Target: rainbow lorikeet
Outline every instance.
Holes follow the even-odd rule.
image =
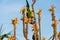
[[[34,16],[30,9],[30,7],[28,1],[26,0],[26,4],[27,10],[26,14],[27,18],[33,18]]]

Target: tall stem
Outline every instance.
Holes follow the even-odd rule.
[[[28,40],[28,22],[26,25],[26,29],[25,26],[24,19],[25,17],[25,13],[23,13],[23,32],[24,36],[26,39],[27,40]]]
[[[34,15],[34,19],[36,22],[36,19],[34,9],[34,5],[36,1],[37,0],[34,0],[33,4],[32,5],[32,10]]]
[[[39,37],[40,35],[39,40],[41,40],[41,31],[40,20],[40,15],[38,15],[38,19],[39,27]]]
[[[16,25],[14,25],[14,34],[15,40],[16,40]]]
[[[51,25],[53,25],[54,34],[53,39],[55,38],[55,40],[58,40],[56,38],[57,34],[56,36],[57,32],[57,27],[56,29],[57,26],[54,14],[54,8],[56,7],[52,6],[50,9],[50,10],[52,13],[52,22],[55,22]]]
[[[26,40],[28,40],[28,24],[26,24]]]
[[[35,25],[35,29],[36,29],[34,32],[35,34],[34,37],[35,35],[35,40],[37,39],[38,32],[37,31],[36,23],[36,18],[34,10],[34,5],[36,1],[37,0],[34,0],[32,6],[32,10],[34,14]]]
[[[56,36],[57,38],[57,30],[56,26],[53,27],[54,31],[53,40],[54,40],[55,37],[55,40],[57,40]]]
[[[23,33],[25,38],[26,38],[25,27],[24,19],[25,15],[25,13],[23,13]]]
[[[16,18],[17,19],[12,19],[12,23],[14,26],[14,37],[13,35],[14,39],[15,40],[16,40],[16,24],[18,24],[18,19]]]
[[[54,23],[55,26],[53,26],[54,31],[54,35],[53,38],[54,36],[53,40],[55,37],[55,40],[57,40],[56,37],[57,29],[55,24]],[[54,11],[52,11],[52,21],[55,21]]]

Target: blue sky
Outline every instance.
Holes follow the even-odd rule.
[[[2,34],[7,33],[12,30],[13,30],[13,25],[11,23],[11,19],[13,18],[17,18],[21,19],[22,15],[20,12],[20,9],[25,6],[26,6],[26,4],[25,0],[0,0],[0,25],[3,24],[3,27],[2,32],[3,30]],[[41,15],[41,28],[42,36],[47,38],[48,39],[53,33],[53,29],[51,25],[52,21],[51,20],[51,12],[47,10],[52,6],[50,5],[54,5],[56,8],[55,9],[55,13],[56,19],[60,19],[60,7],[59,9],[60,5],[60,0],[37,0],[34,8],[35,10],[35,12],[40,9],[43,9],[43,11]],[[19,20],[19,24],[17,24],[17,31],[16,29],[17,33],[16,31],[18,39],[21,40],[25,40],[24,35],[23,37],[22,26],[22,22],[23,21]],[[28,35],[30,40],[32,40],[32,38],[31,38],[33,34],[32,30],[31,29],[31,25],[29,23],[29,35]],[[60,21],[59,24],[57,26],[57,31],[60,32]],[[33,0],[28,0],[28,1],[30,5],[31,8],[32,1]],[[6,40],[5,38],[4,40]],[[37,15],[36,14],[36,16],[37,16]]]

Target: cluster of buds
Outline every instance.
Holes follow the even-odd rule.
[[[57,36],[59,40],[60,40],[60,32],[57,32]]]
[[[16,18],[14,19],[12,19],[12,24],[14,25],[18,24],[18,19]]]
[[[49,10],[50,11],[54,11],[55,6],[54,8],[53,4]]]
[[[54,12],[55,7],[52,5],[50,9],[48,10],[52,12],[52,21],[56,20],[55,19]]]
[[[33,24],[32,29],[33,31],[37,29],[37,32],[39,30],[39,25],[37,23],[35,27],[35,24]],[[36,27],[36,28],[35,28]]]
[[[58,35],[59,40],[60,40],[60,31]]]
[[[27,7],[23,7],[20,12],[25,13],[27,11]]]
[[[15,40],[15,36],[11,36],[7,39],[10,40]]]
[[[36,13],[39,15],[40,15],[43,10],[41,9]]]
[[[58,24],[58,20],[56,20],[52,22],[52,26],[54,27]]]
[[[42,37],[41,40],[46,40],[46,38],[44,37]]]
[[[31,22],[32,20],[32,18],[27,18],[26,15],[23,19],[23,16],[21,20],[24,20],[25,25],[26,24]]]

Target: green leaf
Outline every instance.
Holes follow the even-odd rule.
[[[0,36],[1,36],[3,24],[2,23],[0,30]]]

